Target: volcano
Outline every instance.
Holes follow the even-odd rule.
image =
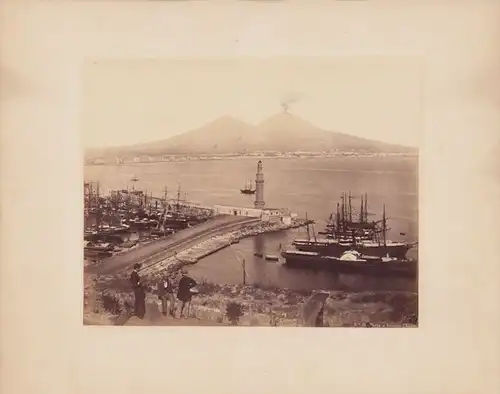
[[[228,116],[224,116],[196,129],[159,141],[120,148],[120,154],[150,155],[159,154],[238,154],[269,151],[285,153],[301,151],[314,152],[342,151],[357,152],[382,152],[401,153],[414,152],[414,148],[385,143],[378,141],[361,138],[338,132],[321,129],[304,119],[286,111],[274,115],[255,125],[250,124],[236,118]]]

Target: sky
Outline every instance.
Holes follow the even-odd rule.
[[[283,103],[288,102],[290,112],[324,129],[381,141],[417,147],[422,124],[422,66],[415,57],[373,57],[235,58],[188,58],[152,60],[108,60],[89,63],[84,70],[83,89],[83,139],[86,148],[127,145],[164,139],[197,128],[222,116],[232,116],[255,125],[266,118],[283,110]]]

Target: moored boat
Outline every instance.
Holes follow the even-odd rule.
[[[350,201],[352,197],[349,194],[349,205],[344,204],[347,197],[343,195],[341,205],[337,204],[337,212],[334,224],[333,213],[330,218],[330,224],[326,226],[328,231],[322,232],[324,238],[318,238],[314,232],[314,227],[312,236],[308,225],[307,228],[308,237],[305,239],[294,239],[293,244],[298,251],[317,253],[322,256],[340,257],[342,254],[351,249],[355,249],[365,256],[372,256],[380,258],[385,257],[390,257],[400,259],[405,259],[408,251],[418,244],[415,242],[411,243],[404,241],[395,241],[387,240],[387,221],[384,204],[383,211],[383,218],[378,222],[368,222],[367,217],[367,198],[365,197],[361,206],[361,210],[360,217],[358,222],[353,221],[352,216]],[[380,222],[382,228],[377,228]]]
[[[416,244],[412,243],[391,241],[387,241],[383,244],[372,241],[363,240],[355,243],[356,249],[363,255],[379,257],[389,257],[405,259],[407,252]],[[316,240],[302,239],[294,239],[293,244],[298,251],[309,252],[314,252],[326,256],[339,257],[345,252],[351,249],[353,246],[353,242],[343,242],[340,240],[326,238],[322,239],[314,239]]]
[[[84,256],[108,256],[112,254],[114,250],[114,246],[112,244],[108,243],[98,242],[84,241]]]
[[[328,270],[347,273],[356,273],[369,275],[402,276],[415,277],[417,273],[417,261],[393,258],[389,257],[363,256],[360,252],[352,250],[345,251],[340,257],[327,256],[314,252],[309,252],[293,250],[288,250],[281,253],[287,266],[293,268],[302,268]]]
[[[172,234],[176,231],[175,230],[170,228],[167,228],[163,229],[155,229],[151,231],[151,235],[160,236],[167,236]]]

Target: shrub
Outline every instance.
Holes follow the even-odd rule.
[[[242,315],[243,317],[243,308],[241,304],[232,301],[227,304],[226,309],[226,316],[231,323],[233,325],[237,325],[239,320]]]
[[[205,279],[201,279],[198,283],[197,287],[200,292],[207,295],[216,293],[216,292],[220,291],[220,286],[214,283],[210,282]]]
[[[103,307],[106,311],[114,315],[118,315],[120,314],[122,310],[119,299],[115,296],[114,295],[104,294],[102,297],[102,301]]]

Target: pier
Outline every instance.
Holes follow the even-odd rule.
[[[99,266],[88,266],[86,270],[88,274],[107,275],[119,273],[129,269],[136,263],[140,263],[144,266],[148,266],[174,256],[176,252],[180,252],[199,243],[206,241],[216,236],[225,234],[239,229],[245,226],[260,222],[259,218],[224,215],[225,216],[218,216],[208,221],[178,232],[166,238],[160,239],[138,247],[122,254],[115,255],[103,260]]]

